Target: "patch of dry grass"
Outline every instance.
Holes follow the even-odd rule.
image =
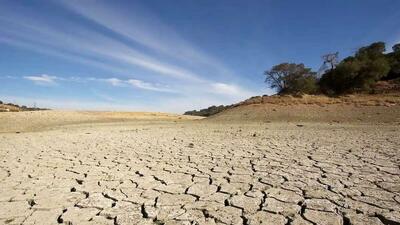
[[[277,96],[279,95],[271,96],[259,96],[253,97],[236,105],[264,104],[273,104],[285,106],[296,105],[317,105],[321,106],[326,105],[337,104],[369,106],[384,106],[396,104],[399,105],[400,103],[400,94],[386,94],[368,95],[365,94],[361,95],[348,95],[337,97],[330,97],[323,95],[313,95],[291,96]]]

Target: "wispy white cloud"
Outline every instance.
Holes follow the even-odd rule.
[[[166,87],[163,87],[160,85],[155,84],[142,81],[143,80],[130,79],[127,81],[125,81],[134,87],[136,88],[153,91],[164,92],[174,92],[173,90]]]
[[[92,101],[81,99],[70,99],[66,96],[59,96],[55,98],[49,97],[50,98],[37,97],[9,96],[1,97],[0,99],[23,104],[29,105],[35,102],[42,107],[58,109],[75,109],[84,110],[88,109],[97,110],[118,110],[151,111],[161,111],[179,113],[190,110],[204,108],[212,105],[231,104],[242,100],[251,96],[259,94],[248,91],[233,84],[218,83],[210,84],[201,84],[195,87],[191,86],[177,86],[171,87],[163,84],[147,82],[142,80],[135,79],[99,78],[94,77],[86,78],[50,76],[59,83],[68,82],[72,85],[74,83],[79,84],[84,83],[88,83],[90,88],[85,94],[85,98],[92,96],[97,99]],[[153,92],[159,92],[172,93],[174,97],[167,97],[171,95],[157,95],[152,97],[153,100],[149,102],[144,99],[138,99],[126,102],[126,99],[122,99],[114,96],[107,92],[102,91],[100,87],[91,82],[101,83],[112,86],[114,88],[134,88],[137,90],[143,90]],[[46,80],[47,77],[40,76],[28,76],[38,80]],[[18,77],[12,76],[13,79],[27,79],[24,77]]]
[[[120,86],[122,85],[122,81],[120,79],[114,78],[109,78],[105,80],[107,82],[113,86]]]
[[[91,20],[96,22],[121,35],[125,36],[146,47],[158,52],[192,63],[196,63],[205,64],[209,67],[213,67],[218,73],[222,73],[226,76],[230,75],[234,73],[215,58],[203,52],[172,29],[166,24],[161,21],[155,14],[138,4],[133,4],[133,7],[123,7],[117,4],[111,4],[107,1],[90,1],[68,0],[58,1],[71,10]]]
[[[25,79],[32,81],[36,84],[41,85],[54,85],[56,83],[57,77],[55,76],[51,76],[44,74],[36,76],[24,76],[24,80]]]
[[[67,8],[115,32],[113,35],[102,32],[75,20],[65,20],[53,22],[28,7],[17,8],[18,13],[11,13],[15,9],[0,8],[0,25],[2,29],[0,37],[0,42],[41,53],[50,55],[109,71],[112,76],[93,77],[89,76],[60,77],[45,75],[26,76],[25,78],[39,84],[55,84],[63,82],[96,82],[110,85],[115,88],[132,88],[152,92],[174,93],[173,98],[166,99],[165,95],[158,94],[158,103],[173,102],[181,105],[177,108],[190,110],[194,107],[202,107],[206,104],[229,104],[255,94],[233,79],[229,79],[233,83],[225,83],[221,77],[228,79],[227,74],[233,74],[230,70],[213,58],[200,50],[180,36],[172,29],[158,20],[156,16],[142,9],[132,12],[103,1],[72,1],[63,1]],[[114,97],[98,91],[97,96],[104,100],[110,100]],[[123,41],[115,36],[120,35],[128,39]],[[208,71],[205,75],[198,71]],[[194,101],[200,97],[203,101]],[[181,102],[172,99],[181,99]],[[168,104],[162,107],[168,108]],[[141,11],[137,15],[136,11]]]
[[[241,97],[254,95],[254,93],[244,89],[234,84],[218,83],[214,83],[212,84],[211,85],[211,90],[215,93],[219,94],[235,96],[239,96]]]
[[[73,54],[63,51],[63,49],[59,49],[43,44],[39,44],[34,41],[36,40],[29,40],[21,39],[19,35],[23,35],[23,31],[17,35],[10,37],[0,36],[0,42],[23,49],[28,49],[40,53],[57,57],[70,61],[77,62],[86,66],[91,66],[114,72],[125,73],[128,71],[116,66],[100,62],[96,60],[91,59],[82,55]],[[4,36],[8,31],[4,30]]]
[[[151,71],[156,72],[160,75],[165,75],[173,78],[191,81],[200,81],[204,80],[201,76],[178,66],[162,62],[150,56],[140,52],[130,46],[99,33],[87,29],[78,24],[66,25],[65,29],[69,28],[73,30],[74,35],[67,31],[61,30],[57,27],[52,26],[41,21],[25,17],[22,14],[17,17],[10,15],[11,18],[0,17],[0,24],[3,28],[3,32],[8,36],[0,37],[0,41],[10,44],[32,49],[32,50],[60,56],[66,58],[71,58],[76,57],[83,58],[91,65],[114,70],[116,63],[123,63],[127,66],[142,68]],[[93,60],[93,57],[106,59],[108,60],[104,62]],[[27,37],[26,33],[32,34]],[[101,47],[106,45],[107,48]]]
[[[32,81],[36,84],[43,85],[48,85],[55,84],[57,80],[60,82],[64,81],[71,82],[77,82],[81,83],[88,82],[102,82],[110,85],[116,87],[132,87],[144,90],[160,92],[164,92],[177,93],[177,91],[170,89],[167,85],[163,85],[158,83],[152,83],[137,79],[128,79],[124,80],[113,77],[109,78],[97,78],[93,77],[87,78],[67,77],[63,77],[51,76],[44,74],[40,75],[30,76],[23,76],[24,79]],[[14,79],[18,77],[8,76]]]
[[[92,77],[87,79],[89,81],[95,81],[104,82],[110,85],[115,87],[119,87],[124,86],[124,83],[126,83],[122,80],[114,77],[108,78],[96,78]]]
[[[25,76],[22,78],[33,81],[36,84],[44,85],[49,84],[55,84],[56,81],[61,82],[77,82],[81,83],[90,82],[99,82],[104,83],[110,85],[114,87],[132,87],[143,90],[159,92],[166,92],[180,94],[183,96],[197,95],[200,92],[204,92],[213,95],[218,95],[222,97],[227,97],[233,100],[247,98],[256,95],[257,93],[242,88],[234,84],[220,83],[205,83],[197,85],[197,87],[184,87],[186,86],[173,87],[163,84],[144,81],[139,79],[121,79],[113,77],[105,78],[100,78],[94,77],[84,78],[72,76],[70,77],[63,77],[51,76],[44,74],[40,75],[32,76]],[[15,78],[15,77],[9,76]]]
[[[3,30],[9,37],[0,37],[0,41],[34,50],[72,59],[75,57],[84,58],[75,60],[95,66],[108,69],[119,69],[113,65],[117,62],[141,68],[174,78],[200,82],[208,80],[201,74],[195,73],[177,64],[172,65],[136,49],[130,45],[93,30],[81,24],[68,21],[64,21],[61,30],[59,25],[50,23],[39,14],[27,8],[22,8],[23,12],[17,15],[9,12],[13,10],[0,10],[0,24]],[[123,8],[115,8],[115,4],[104,4],[104,1],[65,1],[64,5],[78,13],[112,30],[156,51],[162,52],[181,60],[190,60],[191,64],[206,64],[206,67],[211,67],[215,70],[214,75],[231,76],[233,72],[221,64],[213,57],[207,55],[197,49],[149,12],[144,13],[145,9],[137,10],[133,13]],[[92,58],[105,57],[112,61],[96,60]],[[153,35],[159,33],[163,35]]]
[[[96,78],[92,77],[86,80],[91,81],[103,82],[115,87],[133,87],[139,89],[152,91],[161,92],[169,92],[173,93],[177,92],[171,89],[166,85],[164,85],[157,83],[152,83],[137,79],[125,79],[127,80],[111,77],[113,78]]]

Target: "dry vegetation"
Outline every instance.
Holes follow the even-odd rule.
[[[335,97],[330,97],[323,95],[312,95],[290,96],[291,95],[283,96],[261,96],[253,97],[238,104],[234,106],[237,106],[255,104],[271,104],[283,106],[304,105],[316,105],[323,106],[335,104],[343,105],[366,106],[389,106],[400,105],[400,93],[393,93],[391,94],[379,94],[371,95],[365,94],[347,95]]]
[[[252,98],[237,104],[222,113],[213,116],[209,119],[228,122],[242,121],[265,122],[277,121],[306,122],[337,122],[368,123],[391,123],[395,124],[400,122],[400,93],[391,93],[393,94],[375,95],[347,95],[334,98],[325,96],[321,96],[305,95],[297,97],[289,96],[260,96]]]

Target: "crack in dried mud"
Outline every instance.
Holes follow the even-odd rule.
[[[134,128],[124,125],[63,128],[57,130],[32,133],[0,134],[0,154],[2,161],[0,168],[0,201],[2,205],[0,212],[0,223],[9,224],[109,224],[113,225],[136,224],[232,224],[248,225],[261,224],[304,225],[325,224],[352,225],[369,224],[400,225],[400,128],[391,126],[305,124],[300,131],[296,124],[258,124],[226,125],[190,123],[184,124],[138,125]]]

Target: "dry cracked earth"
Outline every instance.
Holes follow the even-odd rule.
[[[232,224],[249,225],[260,224],[283,225],[303,225],[324,224],[328,225],[400,224],[400,130],[398,126],[384,125],[307,124],[279,123],[228,125],[199,122],[172,123],[155,123],[118,123],[66,126],[46,131],[11,133],[0,133],[0,224],[7,224],[168,224]]]

